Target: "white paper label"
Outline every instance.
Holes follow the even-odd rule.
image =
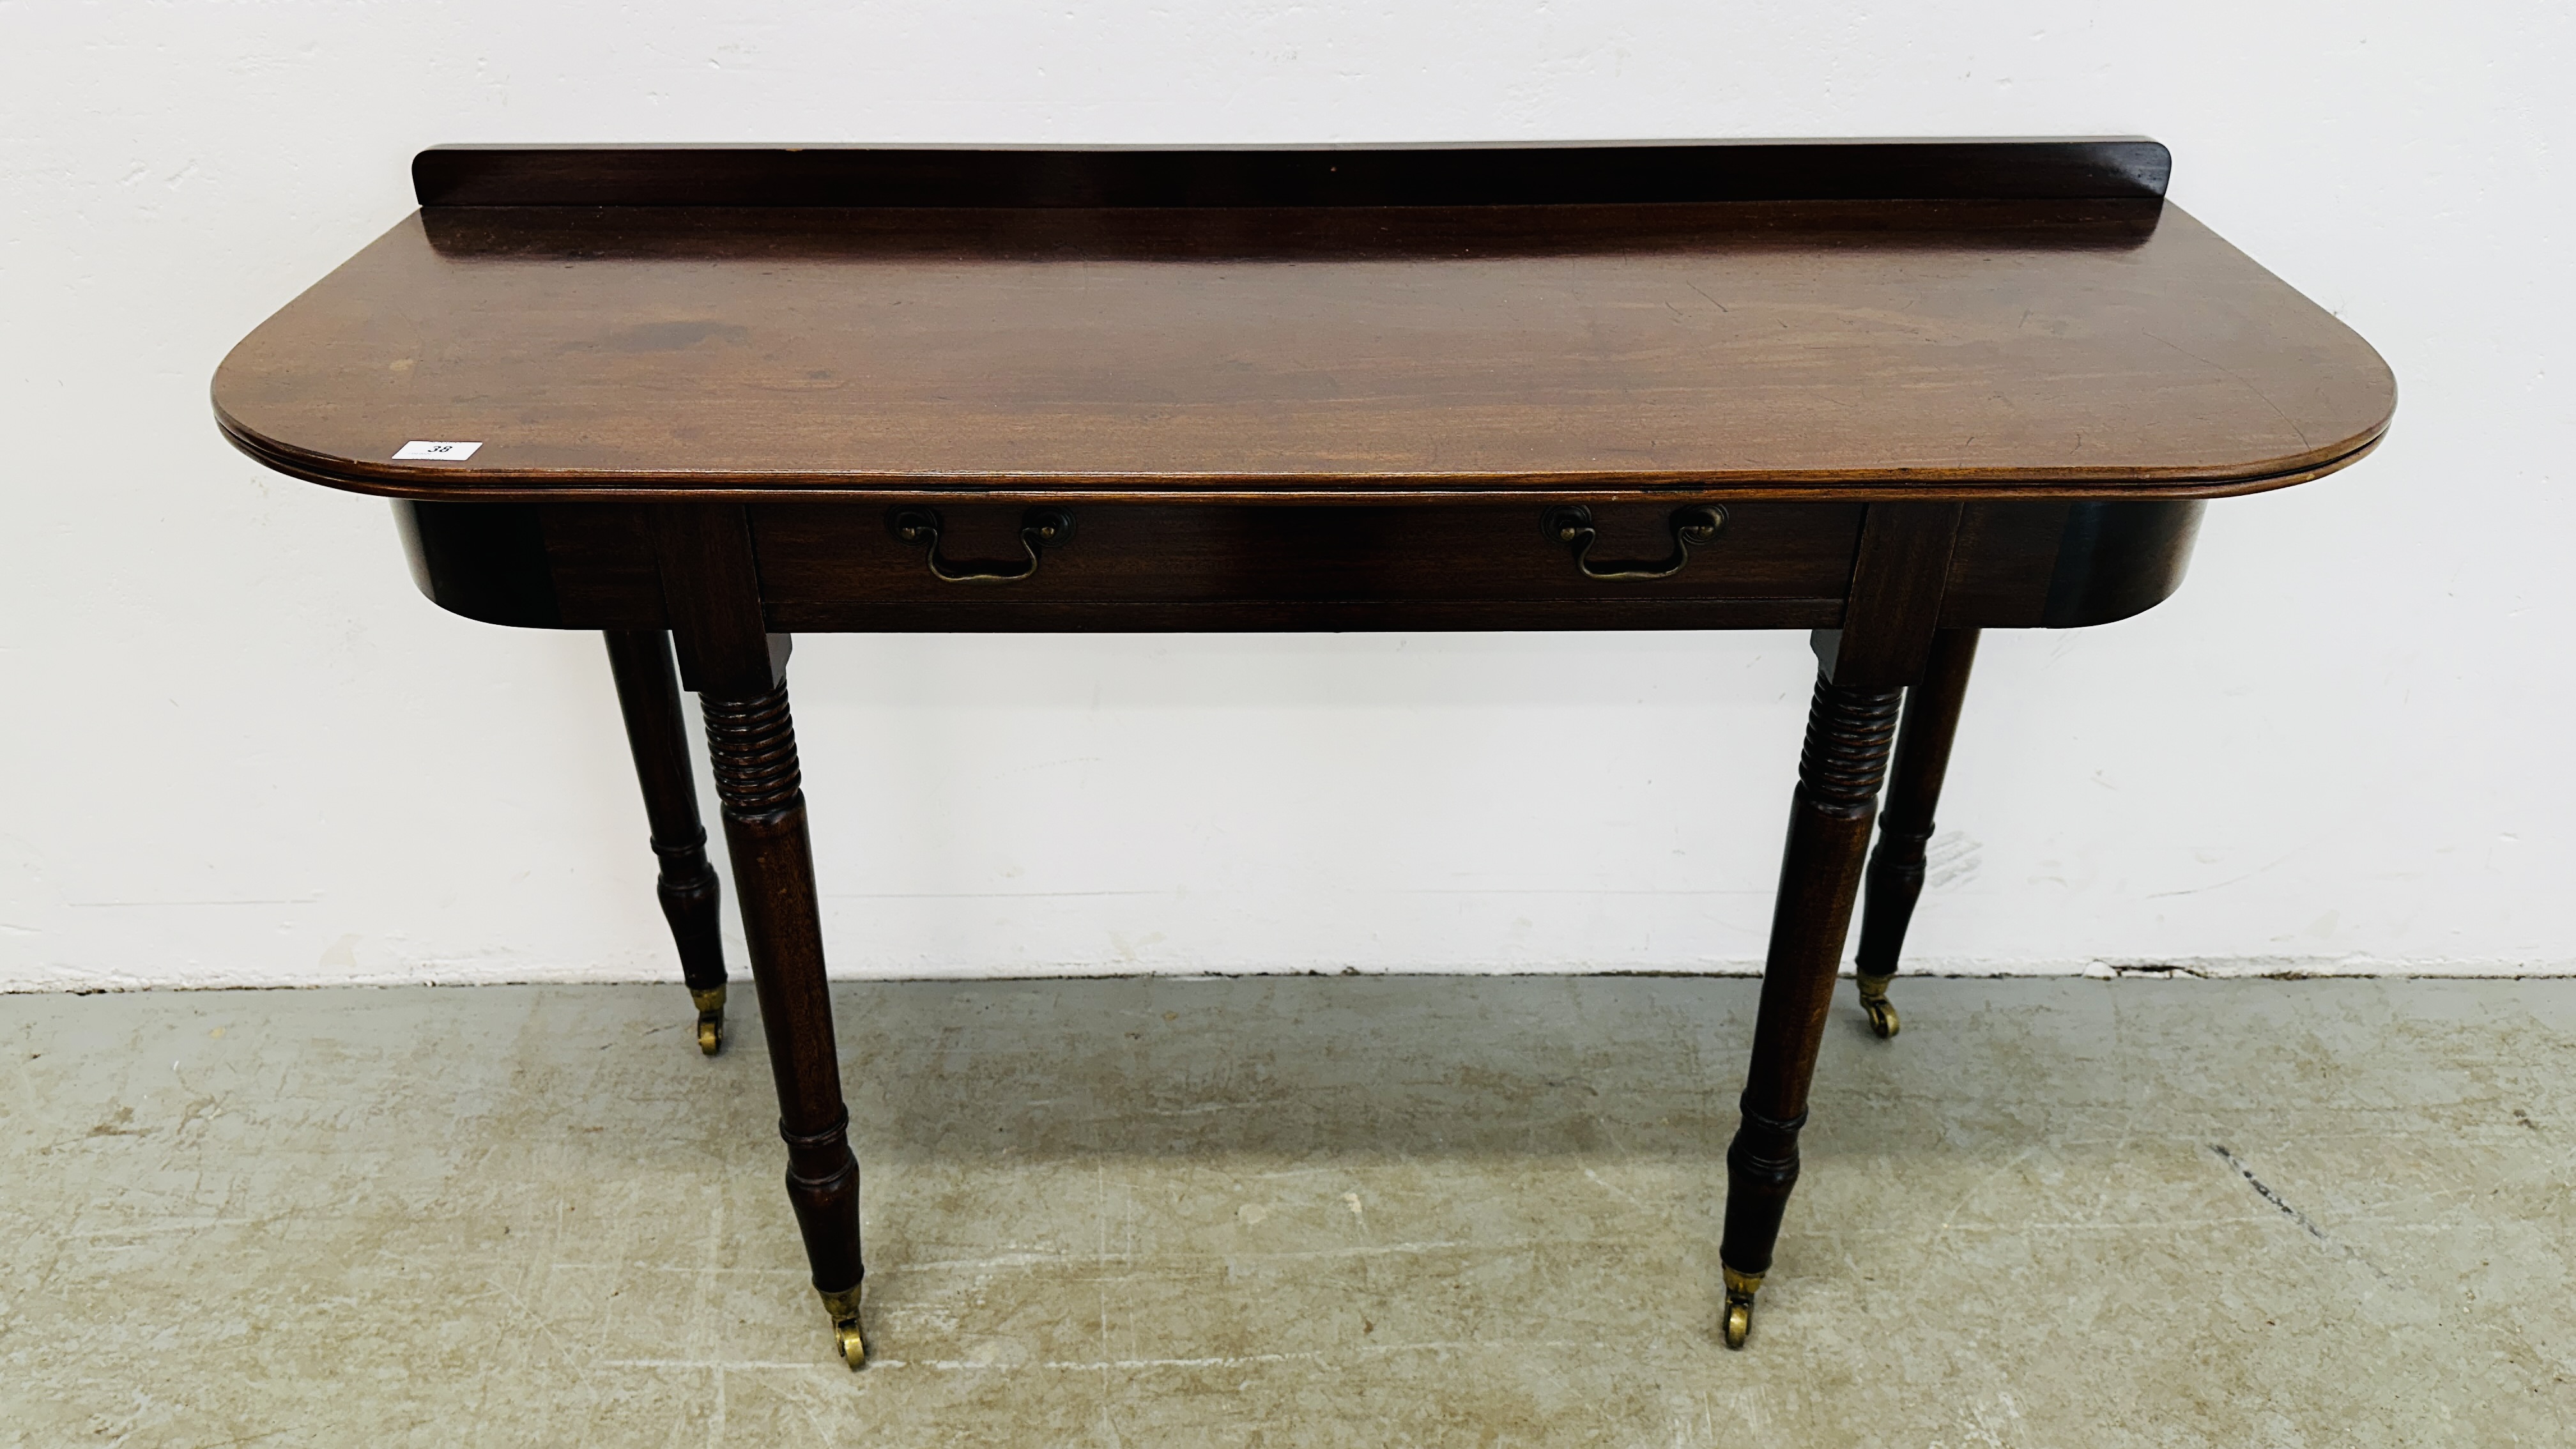
[[[415,441],[406,442],[393,456],[393,460],[430,460],[461,461],[469,458],[483,445],[478,441]]]

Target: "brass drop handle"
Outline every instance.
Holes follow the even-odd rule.
[[[1718,505],[1691,505],[1676,510],[1668,520],[1675,551],[1662,561],[1605,561],[1596,565],[1588,556],[1597,536],[1589,508],[1579,505],[1561,505],[1548,510],[1543,520],[1546,535],[1568,548],[1584,577],[1604,581],[1645,581],[1667,578],[1679,573],[1689,560],[1692,549],[1712,543],[1726,522],[1726,511]]]
[[[1075,526],[1070,512],[1056,508],[1031,508],[1024,513],[1019,535],[1028,556],[1024,562],[943,559],[939,548],[944,521],[937,510],[918,505],[897,507],[888,514],[888,528],[900,542],[926,546],[928,568],[942,582],[972,584],[1011,583],[1033,577],[1039,570],[1045,546],[1068,542]]]

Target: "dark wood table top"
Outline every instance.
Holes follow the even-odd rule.
[[[213,398],[227,436],[273,467],[361,491],[429,499],[914,496],[954,492],[1003,499],[1396,499],[1547,495],[1834,499],[2220,496],[2290,483],[2342,466],[2376,443],[2395,404],[2392,374],[2360,337],[2162,197],[2154,143],[2019,143],[1960,148],[1703,146],[1337,152],[431,151],[420,162],[424,206],[253,332],[221,365]],[[468,462],[395,462],[410,439],[479,442]],[[1179,157],[1179,182],[1137,157]]]

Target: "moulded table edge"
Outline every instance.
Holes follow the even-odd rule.
[[[430,466],[401,468],[324,455],[263,437],[232,417],[217,400],[213,409],[225,440],[265,467],[304,480],[371,496],[442,502],[902,501],[911,499],[1078,503],[1336,503],[1507,502],[1566,497],[1606,501],[1778,501],[1857,502],[1919,500],[2186,499],[2240,496],[2306,482],[2340,470],[2371,452],[2386,434],[2387,417],[2349,444],[2218,474],[1946,473],[1929,469],[1840,473],[1805,483],[1770,475],[1732,477],[1633,470],[1586,473],[1358,474],[1300,477],[1273,474],[1143,475],[977,475],[976,481],[927,475],[775,474],[748,481],[680,470],[623,472],[607,477],[570,471],[488,471]],[[442,476],[473,481],[440,484]]]

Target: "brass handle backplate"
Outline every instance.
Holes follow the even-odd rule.
[[[1726,511],[1718,505],[1691,505],[1676,510],[1668,520],[1675,551],[1662,561],[1591,561],[1589,554],[1597,536],[1589,508],[1579,505],[1562,505],[1547,510],[1543,526],[1548,537],[1568,547],[1579,570],[1588,578],[1605,581],[1642,581],[1662,579],[1678,574],[1688,562],[1692,549],[1712,543],[1726,522]]]
[[[944,582],[971,584],[1010,583],[1033,577],[1039,570],[1045,546],[1065,543],[1071,538],[1074,526],[1071,514],[1061,508],[1033,507],[1023,514],[1019,535],[1027,556],[1024,562],[944,559],[939,549],[944,520],[936,509],[916,505],[895,507],[888,515],[889,530],[902,543],[926,546],[927,564],[932,575]]]

